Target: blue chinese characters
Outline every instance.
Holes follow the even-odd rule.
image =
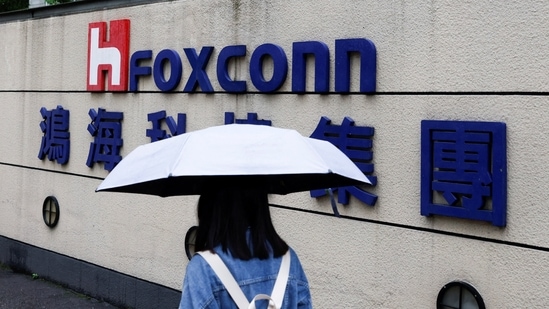
[[[235,118],[235,114],[232,112],[226,112],[225,115],[225,119],[224,123],[227,124],[234,124],[232,123],[241,124],[245,124],[264,125],[271,126],[272,124],[272,120],[258,119],[258,114],[256,113],[248,113],[246,119],[237,119]]]
[[[42,160],[47,156],[50,161],[56,160],[58,164],[65,164],[69,161],[70,147],[69,118],[70,114],[68,110],[64,110],[62,106],[57,106],[57,109],[49,110],[43,107],[39,110],[44,120],[40,124],[41,131],[45,134],[42,139],[38,158]]]
[[[178,118],[176,123],[172,116],[166,116],[166,112],[167,111],[163,110],[158,112],[150,113],[147,116],[148,121],[152,123],[152,128],[146,130],[146,136],[151,138],[151,142],[153,142],[182,134],[186,132],[186,114],[182,113],[178,113]],[[169,129],[171,134],[167,134],[166,130],[162,130],[162,122],[165,122]]]
[[[94,137],[94,141],[90,145],[88,157],[86,164],[88,167],[92,167],[94,163],[100,162],[104,162],[104,169],[110,171],[120,162],[122,158],[119,153],[123,142],[121,135],[122,128],[121,123],[123,116],[123,112],[107,112],[105,109],[99,108],[97,113],[94,109],[89,109],[89,115],[92,121],[88,126],[89,133]]]
[[[332,125],[330,119],[326,117],[322,117],[311,137],[331,142],[350,158],[368,178],[372,183],[372,185],[376,185],[378,178],[373,175],[374,169],[374,164],[372,163],[373,155],[372,147],[373,143],[374,128],[365,126],[356,126],[353,120],[349,117],[345,117],[341,125]],[[349,195],[353,195],[367,205],[374,206],[377,200],[377,196],[354,186],[337,188],[338,194],[338,202],[345,205],[349,204]],[[315,190],[310,192],[312,197],[318,197],[326,194],[325,190]]]
[[[496,122],[438,121],[422,120],[421,143],[421,214],[425,216],[436,215],[442,215],[490,222],[496,226],[506,226],[506,124]]]

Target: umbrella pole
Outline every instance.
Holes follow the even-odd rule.
[[[338,212],[337,204],[336,204],[332,188],[325,189],[327,190],[325,191],[329,194],[332,208],[333,211],[335,216],[338,217],[340,217],[339,210]]]

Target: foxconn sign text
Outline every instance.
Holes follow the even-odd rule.
[[[155,84],[160,91],[165,92],[175,91],[182,81],[183,71],[183,54],[193,70],[185,82],[183,92],[208,92],[223,91],[233,93],[243,93],[249,91],[250,81],[257,92],[274,92],[280,89],[288,75],[288,57],[283,48],[275,44],[267,43],[257,46],[248,57],[246,45],[233,45],[222,47],[216,55],[216,76],[218,83],[223,90],[214,90],[206,70],[217,48],[210,46],[202,46],[200,50],[190,47],[182,50],[164,49],[156,53],[149,49],[135,51],[130,56],[130,19],[112,20],[108,26],[106,22],[94,22],[89,24],[88,39],[87,91],[123,91],[138,92],[140,80],[153,78]],[[351,67],[351,58],[354,53],[360,57],[359,75],[360,77],[359,90],[362,94],[375,92],[376,82],[376,47],[370,40],[363,38],[335,39],[334,90],[339,93],[350,93]],[[304,41],[292,43],[291,62],[292,60],[291,85],[292,92],[299,93],[306,92],[306,83],[307,57],[314,57],[314,93],[329,93],[330,84],[330,50],[325,43],[317,41]],[[230,77],[228,64],[235,61],[243,62],[249,69],[249,80],[236,80]],[[264,75],[264,62],[268,59],[272,64],[268,79]],[[152,67],[144,64],[152,62]]]

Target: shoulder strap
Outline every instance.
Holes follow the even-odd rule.
[[[289,249],[282,258],[282,260],[277,279],[276,279],[274,287],[272,292],[271,297],[274,301],[276,305],[276,308],[282,308],[282,305],[286,288],[289,275],[290,266],[291,262],[291,255]]]
[[[196,252],[202,256],[214,271],[225,287],[233,300],[237,305],[239,309],[244,309],[255,308],[255,300],[264,299],[274,302],[276,308],[282,308],[283,301],[289,275],[291,260],[290,249],[282,258],[278,275],[270,297],[268,295],[262,294],[257,295],[250,303],[240,288],[238,284],[226,266],[218,255],[206,250],[207,251]]]
[[[221,281],[237,305],[239,309],[247,309],[249,305],[249,301],[240,288],[238,284],[234,278],[231,274],[229,270],[218,255],[206,250],[207,251],[196,252],[199,254],[205,259]]]

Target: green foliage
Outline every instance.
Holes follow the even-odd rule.
[[[0,13],[5,12],[17,10],[28,9],[29,7],[29,0],[0,0]],[[75,1],[77,0],[45,0],[45,2],[49,5],[61,4]]]
[[[0,13],[3,12],[11,11],[16,10],[27,9],[29,6],[29,0],[0,0]]]
[[[74,0],[45,0],[47,4],[51,5],[55,4],[59,4],[71,2]]]

